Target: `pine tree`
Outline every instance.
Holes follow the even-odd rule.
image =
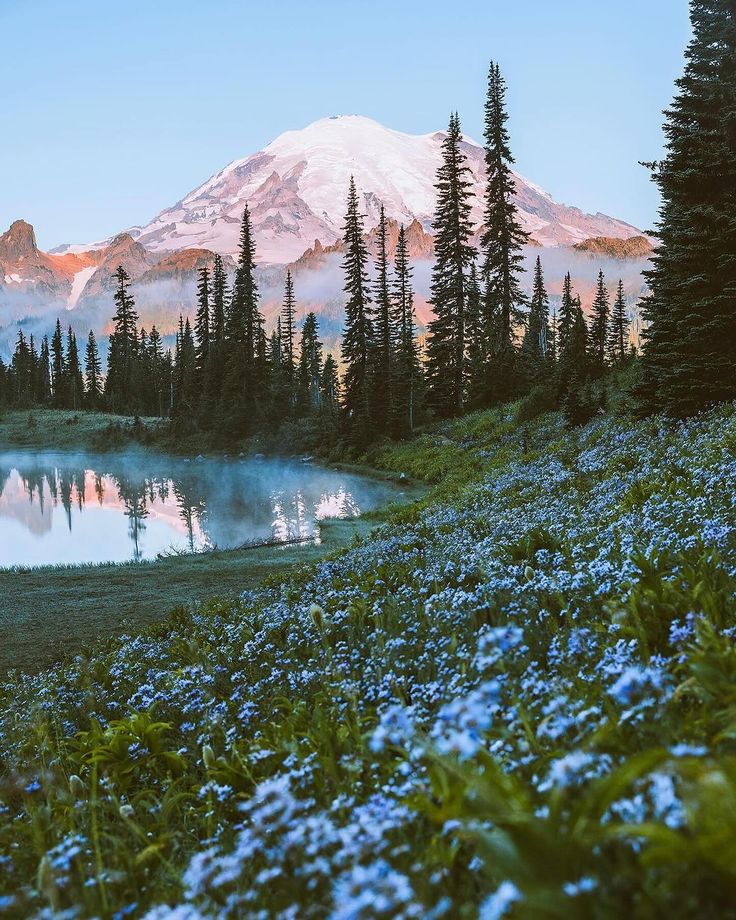
[[[249,209],[246,204],[241,226],[239,258],[226,329],[226,378],[223,390],[223,414],[226,419],[225,425],[230,435],[245,434],[257,427],[265,407],[267,368],[267,348],[262,316],[259,310],[259,296],[255,275],[255,246]]]
[[[522,309],[525,302],[519,279],[523,262],[522,250],[528,239],[520,224],[514,197],[516,186],[512,169],[513,159],[507,127],[508,116],[505,106],[506,85],[497,63],[490,62],[484,126],[485,148],[486,186],[484,206],[484,228],[481,238],[482,264],[481,277],[485,287],[485,310],[490,357],[488,396],[490,403],[505,399],[513,394],[517,386],[515,378],[515,330],[524,320]]]
[[[221,427],[223,423],[222,416],[224,407],[220,402],[226,402],[223,397],[228,352],[226,341],[228,322],[228,299],[227,276],[221,255],[215,254],[211,286],[210,358],[206,376],[206,388],[203,394],[199,421],[202,426],[208,429]]]
[[[153,413],[161,417],[165,416],[171,409],[170,398],[170,366],[165,355],[160,334],[157,328],[154,324],[151,329],[148,341],[148,359],[150,370],[150,378],[152,409]]]
[[[293,410],[292,392],[293,388],[293,381],[290,377],[285,354],[285,347],[281,317],[277,317],[277,328],[272,333],[269,343],[269,376],[271,389],[269,419],[272,423],[277,424],[284,420]]]
[[[610,299],[605,283],[604,273],[600,270],[598,276],[595,299],[593,303],[589,334],[590,338],[589,358],[591,371],[596,378],[604,374],[609,329]]]
[[[322,398],[321,383],[323,370],[322,347],[318,334],[318,322],[315,312],[310,312],[306,316],[302,332],[299,363],[297,372],[298,386],[298,405],[303,415],[321,408]]]
[[[286,382],[289,392],[289,400],[292,408],[296,399],[295,384],[295,354],[294,350],[296,305],[293,280],[291,271],[287,269],[283,305],[280,320],[280,326],[282,350],[282,362],[285,370]]]
[[[31,351],[22,329],[18,333],[15,350],[11,362],[10,374],[11,378],[13,403],[20,407],[30,407],[33,401],[32,378],[32,362]]]
[[[400,437],[413,431],[418,403],[420,374],[413,296],[412,271],[409,259],[405,228],[402,223],[399,231],[394,263],[393,298],[393,326],[397,333],[394,381],[394,417],[392,425],[393,433]]]
[[[39,403],[38,396],[39,355],[36,348],[33,333],[29,337],[29,376],[30,396],[33,403],[35,404]]]
[[[137,326],[138,318],[134,300],[129,290],[131,278],[121,264],[114,274],[117,286],[114,298],[116,310],[113,320],[114,330],[110,337],[108,361],[108,371],[105,383],[105,395],[111,410],[118,412],[137,412],[136,398],[139,343]]]
[[[549,352],[550,337],[549,316],[549,302],[544,280],[541,262],[541,258],[537,256],[535,267],[532,293],[526,331],[522,343],[522,352],[529,384],[537,382],[546,375],[551,363]]]
[[[67,391],[67,404],[69,408],[76,410],[82,408],[84,400],[84,380],[81,368],[76,338],[70,325],[67,334],[67,352],[66,371],[67,381],[66,385]]]
[[[216,349],[222,349],[225,338],[225,315],[227,292],[227,277],[221,256],[216,253],[214,263],[212,285],[212,310],[211,329],[212,347]]]
[[[387,225],[383,203],[380,208],[379,221],[377,228],[377,241],[378,253],[375,265],[375,286],[373,320],[374,336],[374,345],[371,356],[372,385],[372,414],[376,436],[386,433],[394,414],[393,399],[394,348],[396,335],[392,324],[393,314],[389,285],[387,242]]]
[[[328,416],[332,422],[336,424],[339,416],[340,402],[340,385],[337,364],[332,354],[328,354],[324,362],[322,373],[321,386],[322,404]]]
[[[427,352],[427,377],[429,402],[439,416],[461,415],[465,405],[466,353],[465,329],[467,298],[466,279],[474,254],[470,241],[472,235],[470,171],[461,147],[462,138],[459,117],[454,113],[450,119],[448,131],[442,143],[442,161],[437,174],[437,201],[434,223],[435,235],[435,261],[432,273],[431,296],[435,317],[429,325],[430,336]]]
[[[43,336],[39,357],[38,379],[37,402],[42,405],[48,405],[51,400],[51,378],[50,355],[49,342],[47,336]]]
[[[557,315],[557,352],[559,357],[565,352],[567,345],[567,340],[571,330],[575,318],[574,303],[574,298],[572,290],[571,274],[567,272],[564,278],[559,312]]]
[[[173,413],[177,420],[186,427],[190,425],[194,412],[197,388],[196,379],[196,348],[189,318],[185,320],[180,315],[176,349],[176,359],[174,369],[174,402]]]
[[[678,93],[665,117],[666,155],[662,162],[654,165],[654,178],[662,197],[657,234],[660,242],[653,256],[653,269],[645,274],[652,294],[644,303],[644,316],[649,325],[644,332],[643,377],[640,395],[648,410],[662,410],[673,416],[686,416],[712,403],[736,398],[736,202],[736,11],[733,0],[691,0],[692,39],[687,49],[684,75],[677,81]]]
[[[626,361],[629,353],[629,324],[626,300],[624,292],[623,281],[619,279],[616,299],[611,310],[610,329],[607,346],[608,361],[613,365],[620,365]]]
[[[588,348],[589,334],[579,296],[574,299],[573,310],[573,323],[566,343],[564,355],[562,359],[571,371],[582,381],[586,380],[589,368],[589,355]]]
[[[101,363],[97,343],[93,331],[89,330],[85,355],[85,379],[86,403],[88,408],[94,410],[100,407],[102,399],[102,378]]]
[[[51,381],[53,397],[53,404],[55,408],[64,408],[67,404],[66,381],[66,365],[60,320],[57,318],[54,332],[51,343]]]
[[[552,316],[550,322],[549,351],[548,349],[549,359],[553,368],[556,364],[558,359],[558,320],[556,307],[553,307]]]
[[[196,372],[198,385],[202,394],[206,387],[206,375],[209,363],[211,343],[211,300],[210,277],[208,266],[204,265],[200,270],[197,290],[198,298],[198,305],[196,314],[194,331],[196,346]]]
[[[367,254],[363,233],[363,221],[360,213],[358,195],[353,177],[351,176],[344,229],[344,259],[342,265],[345,275],[344,290],[346,294],[345,325],[342,343],[342,356],[346,367],[343,385],[343,400],[350,437],[354,444],[365,445],[372,435],[370,394],[369,357],[373,344],[374,336],[370,313],[369,282],[367,272]]]

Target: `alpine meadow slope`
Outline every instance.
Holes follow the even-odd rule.
[[[552,414],[521,430],[508,407],[447,423],[415,442],[376,450],[370,459],[387,468],[421,473],[440,484],[423,503],[398,511],[361,546],[230,602],[205,605],[143,635],[118,640],[42,675],[19,677],[3,686],[0,725],[5,767],[0,783],[0,860],[5,881],[1,903],[9,916],[145,916],[147,920],[254,917],[499,917],[501,904],[514,904],[514,916],[733,916],[733,824],[736,813],[736,771],[728,749],[733,718],[733,594],[736,587],[736,409],[729,405],[674,428],[657,418],[634,425],[609,416],[572,433]]]

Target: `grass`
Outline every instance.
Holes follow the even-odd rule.
[[[139,633],[152,624],[163,621],[172,609],[214,599],[230,603],[243,591],[254,588],[268,578],[285,577],[291,569],[313,563],[349,544],[376,525],[360,519],[321,522],[321,543],[215,551],[190,555],[173,555],[149,562],[84,566],[55,566],[26,569],[0,570],[0,629],[4,638],[0,648],[0,672],[10,669],[31,670],[47,666],[65,656],[74,656],[100,640],[123,633]]]
[[[143,563],[40,567],[31,569],[0,570],[0,628],[4,636],[0,648],[0,673],[10,669],[29,670],[47,666],[66,656],[74,656],[97,641],[126,632],[138,632],[164,619],[173,609],[212,599],[231,601],[244,591],[255,587],[268,577],[284,577],[291,569],[316,562],[368,532],[382,517],[384,510],[380,509],[366,519],[322,521],[320,544],[223,550],[191,555],[178,555]],[[113,451],[134,445],[142,449],[159,449],[164,440],[161,435],[165,423],[158,419],[141,419],[137,426],[132,418],[96,413],[35,409],[30,412],[10,411],[0,416],[0,450]],[[424,492],[416,483],[405,486],[407,501]],[[386,474],[364,467],[353,471],[386,479]]]
[[[0,687],[0,909],[13,916],[188,918],[497,918],[736,917],[733,894],[736,883],[736,406],[722,406],[684,424],[601,418],[570,432],[553,413],[520,427],[509,409],[441,425],[411,443],[381,447],[365,461],[435,482],[419,503],[385,512],[384,525],[326,560],[281,573],[240,596],[180,611],[139,635],[111,639],[77,660],[36,675],[16,675]]]
[[[102,413],[65,410],[35,409],[27,411],[3,411],[0,415],[0,451],[23,449],[63,450],[71,451],[84,450],[113,450],[136,443],[143,445],[154,442],[165,424],[162,420],[154,418],[143,418],[136,429],[133,418]]]

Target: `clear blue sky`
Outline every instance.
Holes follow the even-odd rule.
[[[510,130],[518,169],[561,200],[649,227],[656,216],[657,194],[639,160],[656,159],[661,150],[661,110],[670,102],[689,33],[686,0],[448,0],[373,0],[369,3],[346,0],[208,0],[127,0],[123,3],[94,0],[0,0],[0,230],[20,216],[34,223],[41,246],[98,239],[151,218],[229,162],[257,150],[280,133],[332,113],[366,114],[395,129],[420,133],[445,127],[450,110],[458,108],[465,132],[479,139],[488,59],[498,59],[509,84]]]

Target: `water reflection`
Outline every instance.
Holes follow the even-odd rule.
[[[25,454],[0,454],[0,566],[145,560],[167,552],[194,552],[217,547],[226,548],[270,540],[284,542],[317,536],[319,520],[329,517],[352,517],[386,500],[392,488],[386,484],[293,461],[239,461],[209,460],[189,463],[178,458],[94,455]]]

